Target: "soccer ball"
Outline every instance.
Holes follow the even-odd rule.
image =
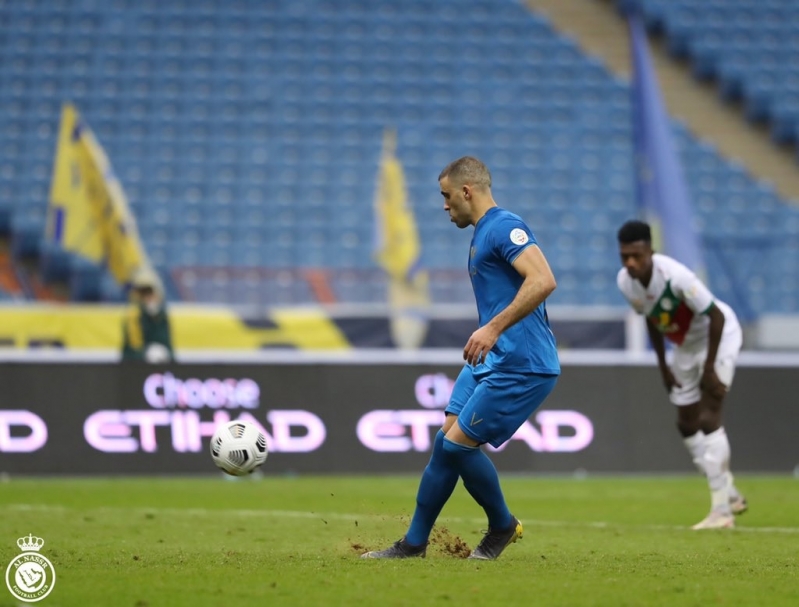
[[[265,462],[268,454],[266,438],[257,426],[251,422],[239,420],[235,420],[219,425],[211,439],[210,450],[212,458],[217,467],[232,476],[243,476],[252,473]]]

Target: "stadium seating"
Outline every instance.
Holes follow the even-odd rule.
[[[799,103],[796,98],[799,88],[799,39],[796,28],[799,6],[792,0],[711,0],[700,2],[689,0],[621,0],[625,5],[636,4],[642,8],[650,28],[665,33],[670,51],[677,57],[691,59],[695,76],[704,79],[717,78],[722,99],[733,101],[744,101],[747,119],[757,122],[770,122],[773,139],[779,143],[795,143],[799,137]]]
[[[314,301],[314,292],[297,268],[328,268],[334,293],[340,301],[371,302],[383,299],[386,286],[372,259],[372,208],[383,130],[393,126],[423,244],[423,263],[433,274],[432,295],[437,302],[472,301],[465,269],[470,231],[456,231],[443,214],[436,178],[441,167],[464,153],[482,157],[492,169],[496,200],[520,213],[532,226],[560,281],[553,304],[623,305],[614,283],[618,265],[614,231],[635,213],[629,87],[515,0],[408,0],[398,4],[364,0],[168,0],[122,0],[76,3],[32,0],[0,4],[0,123],[3,151],[0,162],[0,199],[11,202],[18,221],[43,229],[60,103],[73,101],[107,152],[123,184],[154,263],[177,280],[172,294],[195,300],[253,304],[290,304]],[[799,212],[678,125],[674,125],[706,245],[711,286],[745,315],[798,309]],[[686,1],[644,2],[671,29],[672,4],[683,14]],[[85,297],[119,297],[104,278],[82,292]],[[685,25],[684,45],[693,50],[693,29]],[[798,108],[786,101],[781,114],[789,117]],[[742,79],[737,86],[748,91],[754,84]],[[709,58],[717,49],[709,43],[703,51]]]

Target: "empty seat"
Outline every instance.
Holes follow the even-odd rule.
[[[442,210],[437,173],[458,155],[475,154],[490,164],[497,202],[519,213],[531,225],[559,280],[554,303],[621,305],[614,284],[618,264],[614,232],[622,221],[636,215],[629,87],[518,2],[411,0],[401,6],[364,0],[260,3],[245,10],[241,3],[120,1],[85,9],[56,6],[29,10],[26,4],[10,3],[3,10],[6,55],[0,65],[0,131],[3,135],[0,192],[16,222],[35,224],[34,243],[17,236],[17,249],[33,255],[42,236],[61,102],[71,97],[108,154],[125,189],[153,261],[168,271],[203,266],[187,294],[195,299],[222,302],[301,304],[315,299],[294,268],[317,267],[354,274],[333,284],[341,301],[383,301],[386,281],[373,259],[374,201],[384,128],[397,128],[397,154],[405,171],[407,194],[420,231],[422,263],[437,277],[430,282],[433,301],[471,301],[471,288],[466,269],[470,232],[455,230]],[[778,142],[795,139],[799,117],[792,101],[799,88],[794,41],[781,25],[797,15],[778,3],[642,0],[650,26],[658,27],[694,60],[698,76],[720,78],[725,96],[744,99],[752,119],[773,119],[773,135]],[[784,240],[799,234],[799,214],[684,128],[674,128],[709,255],[737,264],[735,243],[771,235],[773,248],[790,254]],[[767,279],[758,287],[710,273],[720,294],[758,292],[748,305],[760,313],[796,301],[796,287]],[[281,280],[237,277],[242,270],[283,272]],[[101,284],[100,298],[112,298]]]

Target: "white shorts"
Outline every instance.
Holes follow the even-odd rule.
[[[707,349],[689,349],[675,348],[671,368],[673,374],[677,382],[681,384],[680,388],[674,387],[671,391],[669,397],[673,405],[682,406],[698,403],[701,399],[700,383],[703,373],[705,360],[707,356]],[[742,345],[742,333],[739,326],[735,330],[725,331],[720,342],[714,367],[719,380],[729,389],[732,384],[738,355]]]

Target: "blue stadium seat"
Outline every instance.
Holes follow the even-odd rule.
[[[420,229],[423,262],[442,279],[430,282],[434,301],[470,301],[471,293],[465,270],[470,232],[453,229],[442,210],[436,182],[438,171],[453,158],[468,152],[487,160],[493,172],[495,196],[530,222],[558,277],[555,303],[620,305],[614,284],[618,262],[613,239],[617,225],[635,214],[629,88],[521,3],[486,0],[409,0],[401,5],[355,0],[243,3],[120,1],[73,7],[5,3],[0,9],[5,55],[0,63],[1,199],[10,200],[16,222],[34,225],[32,247],[16,237],[18,251],[36,249],[42,236],[60,103],[73,99],[110,157],[124,187],[153,261],[167,271],[205,265],[187,294],[200,300],[276,304],[306,303],[315,299],[303,281],[239,278],[239,271],[268,271],[317,266],[351,275],[333,283],[342,301],[382,301],[386,284],[372,258],[374,192],[384,128],[395,128],[409,196]],[[719,78],[723,97],[743,100],[753,120],[771,120],[776,142],[796,139],[799,69],[794,68],[797,50],[782,26],[798,13],[781,2],[641,0],[650,26],[667,34],[674,51],[692,59],[697,76]],[[724,267],[741,265],[740,243],[771,235],[774,249],[791,254],[785,242],[799,234],[798,212],[677,124],[675,131],[703,233],[716,249],[707,254],[722,298],[752,292],[751,308],[758,313],[796,304],[796,285],[769,279],[746,286],[746,279],[728,279]],[[99,298],[114,298],[106,278],[100,282]],[[369,271],[377,277],[357,282]]]
[[[69,280],[73,263],[71,254],[64,250],[60,245],[48,240],[42,239],[39,245],[39,271],[43,281],[47,284],[54,283],[67,283]]]
[[[677,1],[665,2],[661,0],[618,0],[620,5],[636,5],[642,8],[651,30],[666,33],[668,48],[676,57],[691,58],[693,74],[701,79],[717,78],[720,84],[719,91],[722,99],[732,101],[745,100],[746,118],[753,122],[773,122],[772,134],[777,143],[792,143],[795,139],[794,131],[799,119],[792,111],[780,106],[780,98],[789,88],[788,81],[783,72],[796,65],[799,47],[793,39],[797,7],[783,1],[768,6],[756,0],[692,3]]]
[[[12,216],[11,225],[10,250],[13,257],[18,260],[31,259],[38,260],[41,250],[41,241],[44,231],[43,224],[14,213]]]
[[[68,282],[70,297],[71,301],[84,302],[98,302],[103,300],[103,291],[101,286],[105,272],[104,268],[84,258],[77,256],[72,256],[71,258]]]

